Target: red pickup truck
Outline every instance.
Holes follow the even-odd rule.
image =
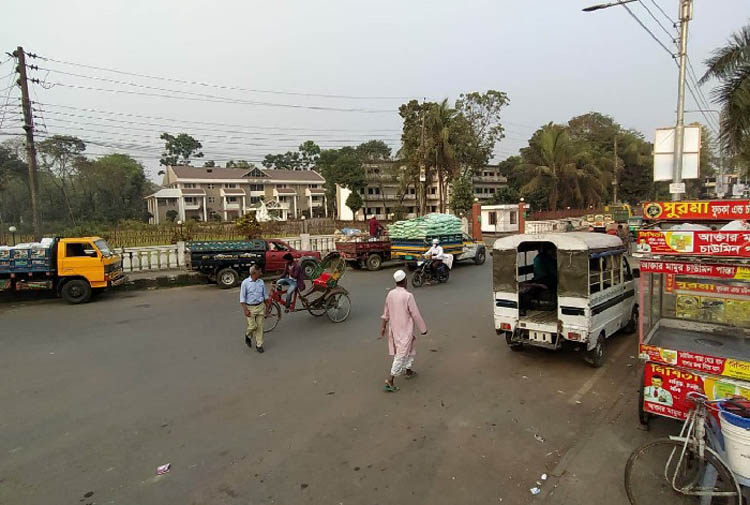
[[[284,255],[290,253],[298,260],[306,278],[311,278],[321,258],[320,252],[296,250],[284,241],[276,239],[256,239],[239,241],[191,241],[186,244],[186,248],[189,252],[190,268],[205,274],[222,288],[228,288],[238,285],[243,278],[248,276],[250,266],[257,265],[261,267],[265,273],[283,272],[285,267]]]

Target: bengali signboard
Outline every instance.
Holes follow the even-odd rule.
[[[730,201],[689,201],[667,202],[647,202],[643,204],[643,218],[651,220],[687,220],[698,221],[702,220],[713,221],[728,221],[740,219],[750,219],[750,200],[732,200]]]
[[[734,257],[745,257],[750,258],[750,231],[668,231],[642,230],[638,233],[638,239],[636,248],[637,252],[644,253]]]
[[[640,345],[640,358],[648,361],[677,366],[699,372],[745,380],[750,380],[750,362],[735,359],[718,357],[683,351],[678,351],[645,344]]]
[[[674,261],[660,261],[644,259],[640,261],[640,271],[643,273],[650,273],[669,274],[723,279],[746,280],[750,280],[750,267],[746,266],[736,266],[712,264],[691,263]]]

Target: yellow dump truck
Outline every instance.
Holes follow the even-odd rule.
[[[0,246],[0,291],[53,290],[68,302],[74,304],[89,302],[93,294],[108,288],[125,283],[120,256],[113,253],[105,240],[99,237],[77,237],[75,238],[45,238],[39,242],[19,244],[12,246]]]

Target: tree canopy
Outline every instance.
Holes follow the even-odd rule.
[[[202,148],[202,144],[192,136],[186,133],[181,133],[175,136],[165,132],[160,137],[165,143],[165,148],[159,163],[164,166],[189,165],[192,158],[200,158],[205,155],[200,151]]]
[[[299,146],[297,151],[288,151],[282,154],[270,154],[266,155],[262,163],[265,168],[272,169],[295,170],[313,170],[321,153],[321,148],[311,140],[307,140]]]

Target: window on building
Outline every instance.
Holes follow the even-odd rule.
[[[373,210],[375,210],[374,214],[381,214],[382,207],[381,209],[381,207],[377,207]]]
[[[360,188],[359,192],[360,192],[361,195],[364,195],[365,194],[365,190],[364,188]]]
[[[276,187],[276,189],[283,189],[287,188],[287,185],[285,184],[277,184]]]
[[[317,189],[321,187],[319,184],[310,184],[307,186],[311,189]]]
[[[197,186],[193,183],[183,183],[182,187],[188,189],[194,188]]]
[[[250,184],[249,186],[249,190],[252,191],[264,191],[264,186],[261,184]]]
[[[206,185],[206,188],[209,189],[215,189],[215,185],[212,183],[210,183]]]
[[[207,198],[207,202],[210,203],[215,203],[215,197],[210,196],[208,197]]]
[[[184,198],[185,204],[191,205],[195,203],[195,199],[192,197],[186,197]]]
[[[389,207],[385,207],[385,213],[386,215],[391,213],[391,208]]]
[[[437,191],[437,188],[435,187],[431,187],[430,190],[430,194],[435,195]]]
[[[414,213],[415,211],[415,207],[413,206],[409,206],[408,208],[408,212],[410,213]]]
[[[495,189],[496,188],[493,187],[489,188],[489,192],[490,194],[494,194],[495,193]]]
[[[232,189],[233,188],[237,188],[237,184],[235,183],[225,183],[224,186],[224,188]]]
[[[367,190],[367,194],[369,195],[373,195],[374,193],[374,188],[370,187],[368,187]]]
[[[517,224],[518,218],[518,212],[516,211],[511,211],[510,214],[509,218],[510,220],[510,224]]]
[[[259,202],[261,199],[261,197],[257,196],[251,196],[250,199],[250,203],[253,204]]]
[[[430,207],[430,212],[437,212],[437,206],[433,206],[435,205],[431,206]]]
[[[416,194],[416,188],[412,187],[410,187],[409,190],[409,194],[414,195]]]
[[[227,202],[230,203],[237,203],[237,197],[231,196],[229,197],[227,197]]]
[[[492,225],[496,225],[497,223],[497,213],[493,211],[494,212],[489,212],[489,224]]]

